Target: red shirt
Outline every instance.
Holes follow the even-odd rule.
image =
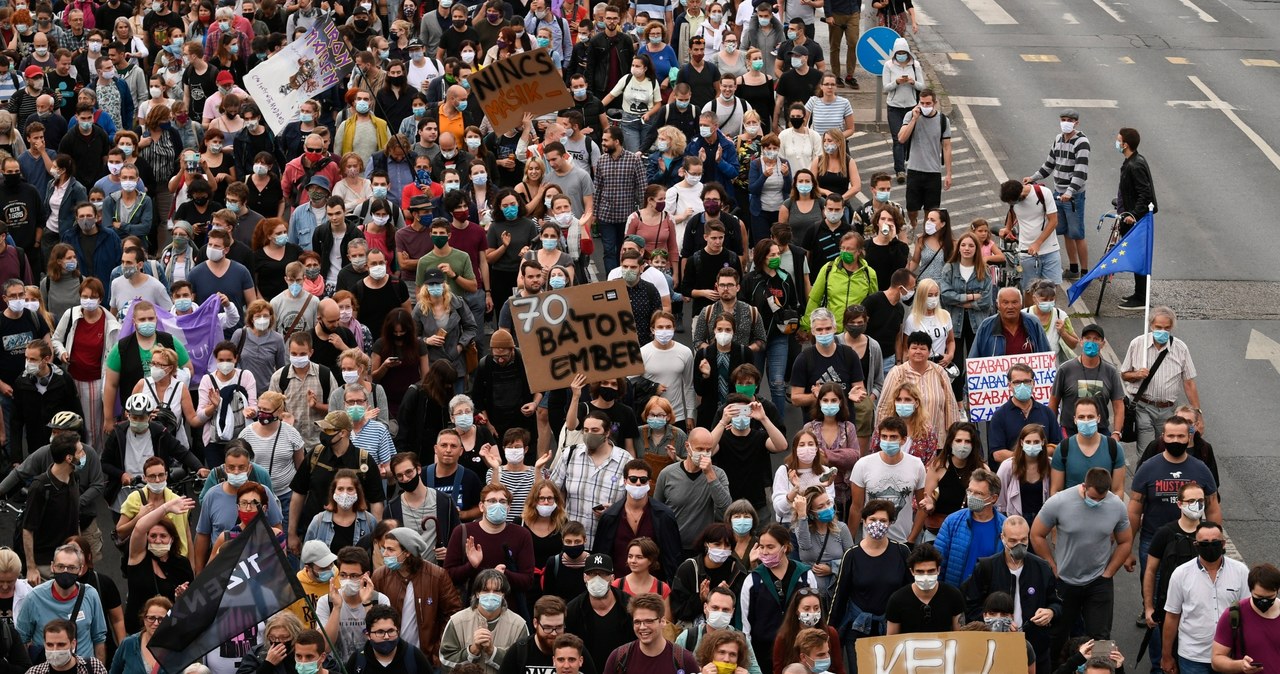
[[[474,273],[481,290],[485,289],[484,279],[482,278],[480,257],[483,252],[488,250],[488,244],[485,230],[475,223],[469,221],[465,228],[460,229],[451,223],[450,242],[451,247],[465,252],[470,258]]]
[[[74,380],[88,382],[102,379],[103,356],[105,340],[105,316],[100,316],[96,323],[83,319],[76,323],[69,363],[69,372]]]
[[[1019,318],[1016,330],[1011,333],[1005,329],[1003,323],[1001,323],[1001,330],[1002,334],[1005,339],[1005,346],[1004,355],[1019,355],[1035,352],[1034,348],[1026,331],[1020,317]]]

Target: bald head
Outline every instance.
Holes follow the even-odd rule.
[[[318,312],[319,316],[325,325],[325,330],[332,330],[331,326],[335,327],[340,317],[339,307],[338,303],[331,298],[326,298],[319,301]]]
[[[456,103],[467,98],[468,94],[466,89],[459,85],[453,85],[448,88],[447,94],[452,102]]]
[[[686,444],[688,445],[690,451],[709,452],[713,450],[716,446],[711,434],[707,429],[701,427],[697,427],[690,431]]]

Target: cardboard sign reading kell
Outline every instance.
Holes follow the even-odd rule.
[[[1020,633],[963,632],[918,633],[872,638],[861,638],[856,641],[858,671],[877,674],[1018,674],[1028,671],[1025,636]]]
[[[519,53],[497,61],[472,74],[468,80],[481,107],[499,135],[522,126],[524,113],[530,113],[534,116],[573,107],[573,100],[563,80],[562,73],[554,64],[547,48]]]
[[[644,373],[644,367],[628,292],[624,280],[613,280],[540,293],[530,297],[513,297],[511,314],[531,391],[540,392],[567,387],[577,374],[585,375],[587,383]]]

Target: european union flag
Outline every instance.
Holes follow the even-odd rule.
[[[1149,212],[1138,221],[1133,227],[1091,270],[1072,285],[1067,292],[1068,303],[1074,303],[1092,280],[1112,274],[1121,273],[1132,273],[1150,276],[1152,263],[1154,234],[1153,214]]]

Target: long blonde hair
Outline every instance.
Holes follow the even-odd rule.
[[[903,419],[908,428],[908,434],[913,441],[923,437],[932,424],[926,418],[926,412],[923,405],[924,401],[920,390],[915,384],[908,382],[902,382],[891,393],[890,403],[895,402],[901,392],[905,391],[914,398],[916,407],[911,417]],[[895,411],[893,416],[898,416]]]
[[[442,306],[451,307],[452,305],[453,296],[448,283],[443,283],[443,294],[438,298],[431,297],[427,289],[427,284],[423,283],[417,290],[417,298],[420,308],[425,312],[433,307],[433,301],[438,301],[442,303]]]
[[[916,288],[916,297],[927,300],[931,290],[939,290],[939,305],[934,311],[934,317],[944,325],[948,325],[952,322],[949,313],[941,305],[940,285],[932,278],[923,278],[918,281]],[[926,301],[914,301],[912,307],[912,315],[916,324],[916,329],[920,329],[922,324],[926,317],[927,313]]]
[[[846,140],[841,131],[833,128],[824,132],[822,139],[824,143],[829,139],[835,143],[837,149],[834,155],[827,155],[824,150],[817,167],[819,176],[827,174],[830,160],[833,156],[838,160],[839,169],[833,172],[842,175],[849,175],[848,158],[846,152]]]

